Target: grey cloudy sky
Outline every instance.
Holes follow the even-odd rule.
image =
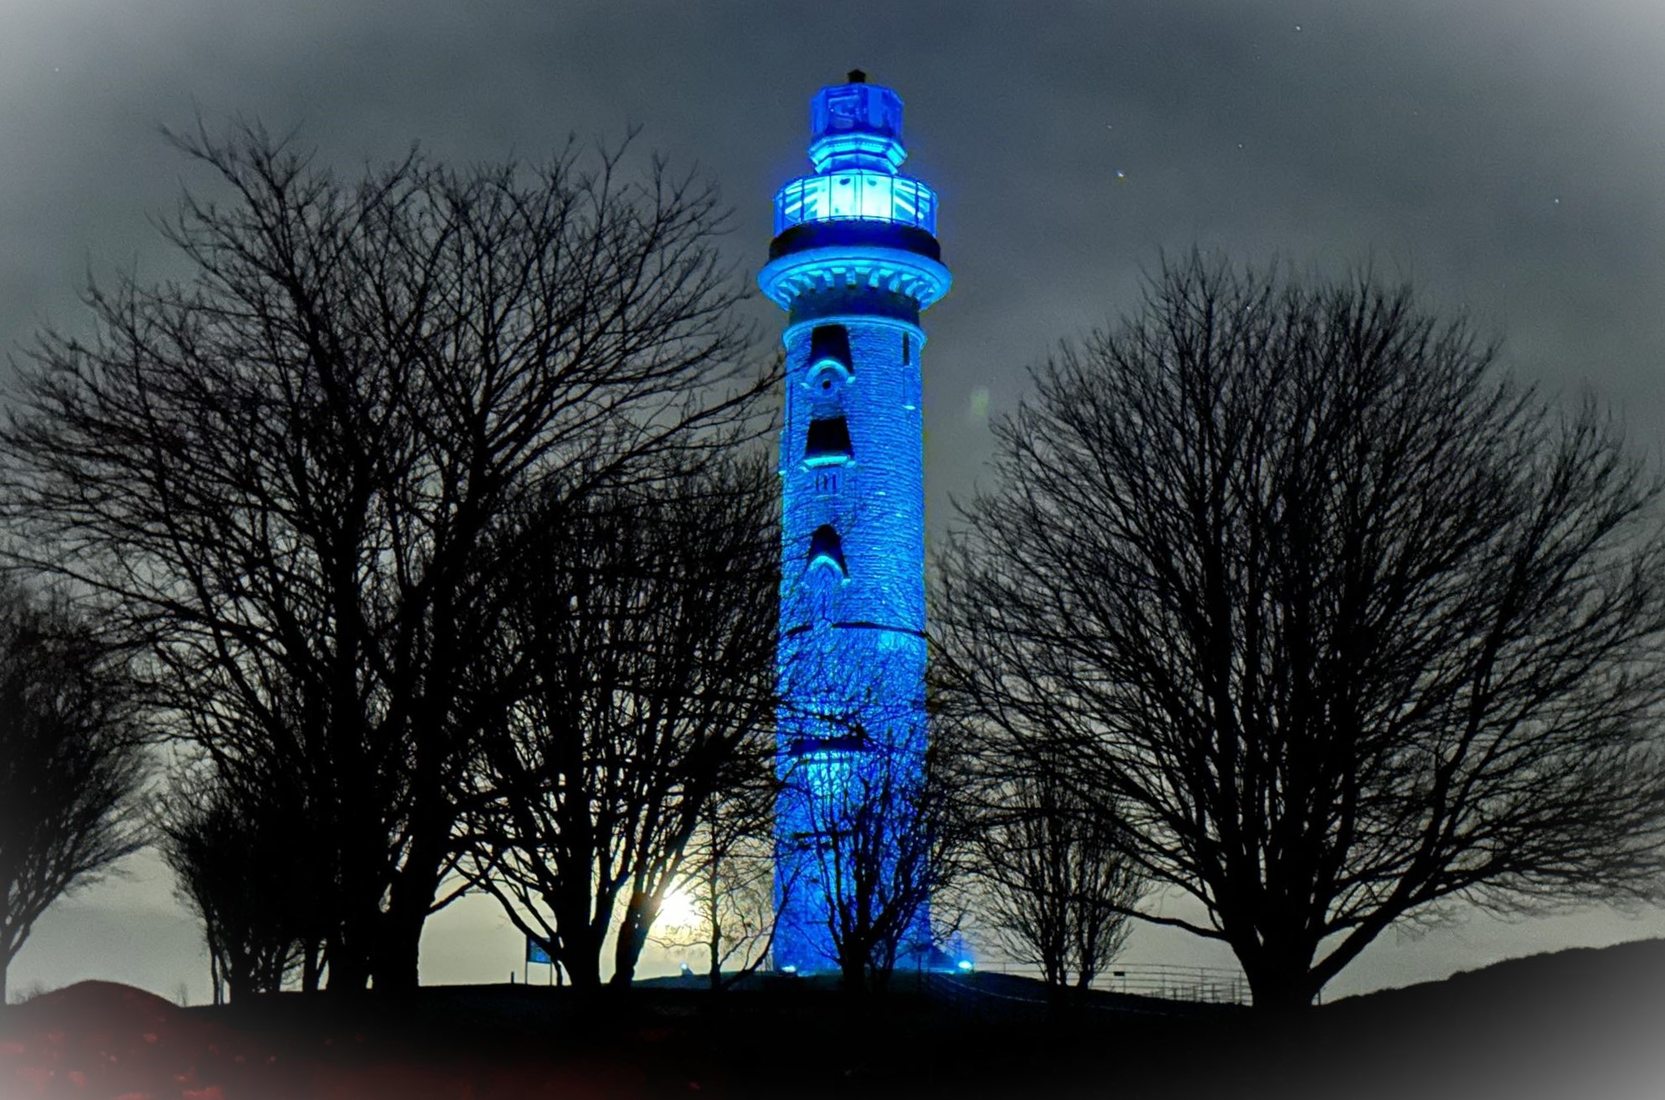
[[[148,221],[202,178],[158,137],[157,127],[249,115],[301,136],[343,169],[397,155],[415,139],[436,155],[461,161],[542,156],[572,135],[609,138],[641,123],[643,144],[714,177],[737,210],[736,263],[762,259],[774,186],[802,170],[809,95],[858,65],[905,97],[912,170],[940,190],[944,251],[957,287],[926,319],[927,474],[933,527],[946,521],[948,494],[968,489],[989,449],[979,390],[996,416],[1024,393],[1024,369],[1056,343],[1134,307],[1140,271],[1194,244],[1260,263],[1276,255],[1302,269],[1339,273],[1366,262],[1501,335],[1518,371],[1560,392],[1591,387],[1626,416],[1638,445],[1658,453],[1665,422],[1665,2],[1650,0],[1189,0],[765,3],[350,0],[0,0],[0,341],[15,349],[44,321],[72,329],[83,322],[75,297],[86,275],[130,264],[158,276],[175,269]],[[185,980],[199,998],[206,983],[194,936],[154,861],[138,860],[129,879],[97,888],[49,913],[13,968],[13,988],[101,975],[172,993]],[[1478,919],[1405,942],[1390,936],[1331,988],[1338,992],[1407,980],[1545,946],[1665,934],[1665,917],[1648,913],[1634,922],[1592,914],[1506,927]],[[515,936],[487,904],[468,904],[437,917],[423,948],[427,980],[497,979],[518,960]],[[1130,951],[1143,960],[1224,959],[1166,933],[1140,933]]]

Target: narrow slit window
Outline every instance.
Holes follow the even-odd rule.
[[[902,336],[902,360],[904,365],[911,365],[911,334],[904,333]]]

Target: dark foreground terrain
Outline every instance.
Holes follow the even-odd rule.
[[[1049,1009],[1037,982],[1002,975],[902,976],[884,999],[854,1000],[811,980],[766,982],[716,995],[680,982],[651,983],[623,993],[589,997],[533,986],[434,987],[405,998],[280,995],[240,1005],[182,1009],[141,991],[105,983],[82,983],[0,1012],[0,1097],[121,1097],[125,1100],[229,1100],[327,1097],[467,1098],[572,1097],[1075,1096],[1345,1098],[1665,1098],[1665,941],[1647,941],[1596,951],[1570,951],[1518,960],[1439,982],[1344,1000],[1293,1018],[1265,1019],[1247,1010],[1096,993],[1067,1013]]]

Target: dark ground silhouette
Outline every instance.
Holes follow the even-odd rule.
[[[1436,982],[1339,1001],[1301,1015],[1268,1018],[1234,1006],[1205,1006],[1094,992],[1065,1014],[1048,1007],[1039,982],[1000,974],[899,976],[884,998],[849,998],[817,980],[760,981],[716,995],[680,979],[590,995],[536,986],[433,986],[402,997],[279,994],[225,1007],[180,1008],[152,995],[113,983],[83,982],[0,1012],[0,1096],[200,1100],[309,1097],[449,1098],[702,1096],[733,1097],[911,1096],[1375,1097],[1646,1098],[1665,1094],[1665,941],[1644,941],[1601,950],[1575,950],[1517,960]]]

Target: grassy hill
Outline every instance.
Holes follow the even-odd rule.
[[[717,995],[672,979],[590,996],[532,986],[433,986],[407,998],[276,995],[233,1006],[181,1009],[145,993],[106,983],[82,983],[0,1013],[0,1096],[142,1096],[154,1100],[227,1100],[304,1097],[709,1097],[1050,1096],[1233,1097],[1592,1098],[1665,1098],[1665,940],[1518,959],[1437,982],[1346,999],[1293,1018],[1266,1019],[1248,1010],[1097,993],[1061,1012],[1032,980],[995,974],[898,976],[895,990],[883,998],[850,998],[820,979],[762,981]]]

